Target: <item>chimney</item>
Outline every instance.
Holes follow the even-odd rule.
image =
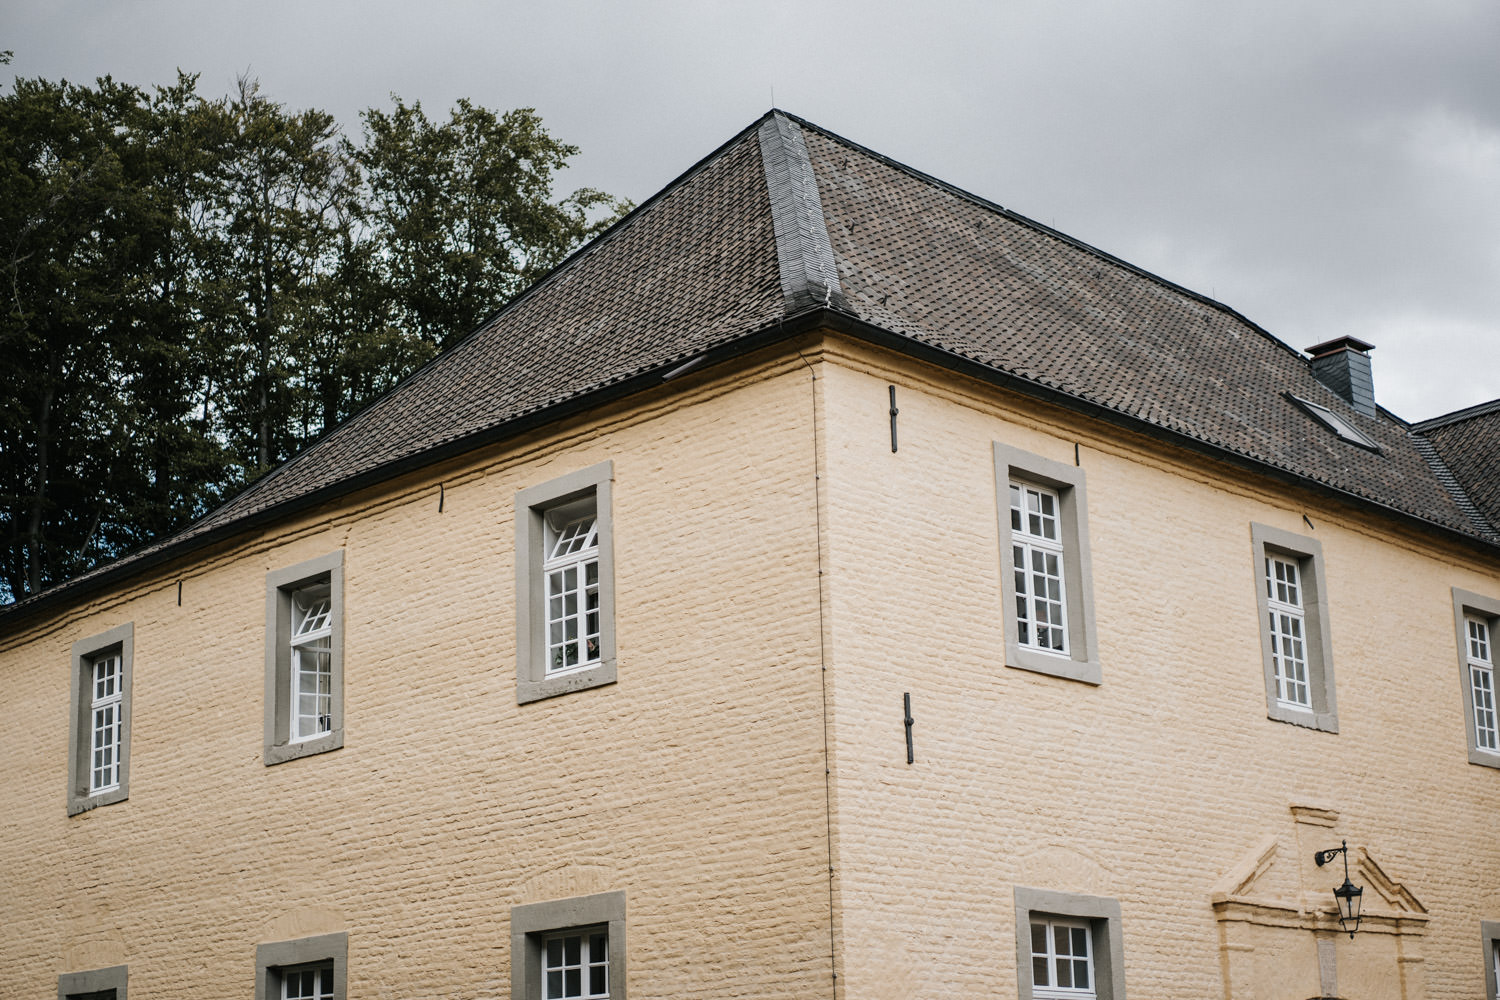
[[[1374,349],[1373,345],[1352,337],[1341,337],[1306,349],[1311,355],[1311,371],[1316,378],[1351,404],[1357,412],[1370,417],[1377,416],[1370,359],[1367,352]]]

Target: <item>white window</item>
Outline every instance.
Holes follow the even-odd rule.
[[[1302,601],[1299,562],[1273,553],[1264,558],[1268,624],[1270,633],[1277,702],[1284,707],[1312,711],[1306,648],[1306,618]]]
[[[1010,667],[1093,684],[1103,683],[1093,608],[1085,474],[1080,465],[1048,459],[999,442],[993,443],[1001,568],[1001,611],[1004,628],[1005,664]]]
[[[347,973],[347,934],[342,932],[280,942],[260,944],[256,948],[256,972],[254,1000],[345,1000]]]
[[[1251,523],[1255,586],[1268,719],[1337,734],[1338,728],[1326,576],[1320,542],[1266,525]]]
[[[544,563],[547,638],[546,671],[548,675],[596,666],[600,660],[600,616],[599,549],[596,500],[591,496],[546,512],[546,557]]]
[[[1500,707],[1497,703],[1496,662],[1495,642],[1500,633],[1500,600],[1453,588],[1456,637],[1461,678],[1469,762],[1483,766],[1500,767]]]
[[[89,792],[95,794],[117,789],[120,782],[120,752],[122,736],[123,682],[122,658],[117,650],[93,658],[90,665],[92,695],[91,710],[91,756]]]
[[[267,573],[264,763],[269,766],[343,747],[343,554],[341,550]]]
[[[518,905],[511,910],[512,1000],[625,1000],[626,925],[626,899],[623,890],[588,896]]]
[[[68,811],[69,816],[128,798],[130,762],[131,690],[133,663],[133,623],[73,643],[70,716]]]
[[[286,968],[279,970],[281,985],[281,1000],[335,1000],[333,967],[331,962],[315,966]]]
[[[1121,911],[1118,901],[1112,899],[1015,886],[1018,1000],[1121,1000],[1126,996]]]
[[[1085,922],[1044,919],[1033,919],[1031,924],[1033,996],[1037,1000],[1095,1000],[1097,995],[1094,985],[1091,926]]]
[[[1064,548],[1060,527],[1061,502],[1057,492],[1023,483],[1011,482],[1009,486],[1012,554],[1017,635],[1020,645],[1063,655],[1068,653],[1064,573]]]
[[[516,497],[516,607],[517,701],[520,705],[616,682],[615,613],[612,507],[613,463],[606,461],[518,491]]]
[[[298,742],[314,738],[331,731],[332,671],[331,662],[332,618],[329,585],[322,584],[292,592],[291,600],[292,625],[290,639],[290,701],[293,706],[290,739]]]
[[[1473,708],[1476,747],[1483,750],[1500,751],[1500,727],[1497,727],[1493,655],[1489,620],[1469,615],[1466,619],[1467,653]]]
[[[592,930],[564,932],[547,936],[542,945],[543,1000],[609,1000],[609,960],[607,927]]]

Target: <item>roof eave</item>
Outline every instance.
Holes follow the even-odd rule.
[[[134,558],[128,556],[99,570],[0,609],[0,631],[10,631],[9,626],[208,547],[395,478],[503,441],[659,386],[678,371],[715,366],[819,329],[847,335],[959,374],[1141,434],[1245,470],[1347,504],[1372,511],[1395,522],[1500,557],[1500,542],[1464,532],[1264,461],[976,361],[870,323],[836,309],[814,306],[710,349],[685,362],[679,358],[548,406],[328,485]]]
[[[993,385],[1139,433],[1271,479],[1311,491],[1319,495],[1371,511],[1402,524],[1471,548],[1477,547],[1500,557],[1500,539],[1491,539],[1447,526],[1249,455],[1244,454],[1090,400],[972,360],[844,314],[828,313],[827,327]]]
[[[658,386],[679,372],[720,364],[808,332],[823,324],[820,315],[827,311],[820,308],[789,317],[705,351],[684,362],[681,357],[520,416],[345,478],[139,555],[127,555],[103,567],[6,606],[0,606],[0,635],[9,630],[11,623],[42,613],[193,553],[384,482],[575,416]]]

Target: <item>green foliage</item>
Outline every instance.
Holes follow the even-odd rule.
[[[321,111],[290,112],[243,80],[236,95],[211,101],[197,94],[195,76],[149,92],[103,79],[91,87],[19,78],[0,101],[0,381],[0,597],[22,598],[180,528],[356,411],[493,312],[629,206],[589,189],[552,200],[552,181],[577,150],[550,137],[530,109],[498,114],[462,100],[443,124],[429,122],[418,103],[365,112],[363,142],[356,145]]]
[[[397,322],[434,347],[448,346],[563,259],[574,247],[609,224],[627,207],[597,190],[581,189],[557,202],[549,201],[554,175],[579,151],[550,137],[533,109],[519,109],[500,115],[460,99],[447,123],[434,125],[416,102],[408,106],[397,97],[392,111],[365,111],[365,144],[349,152],[364,169],[371,194],[367,220],[381,249],[380,264],[392,287],[399,289]],[[607,217],[591,225],[589,217],[603,209]]]
[[[165,267],[174,250],[173,207],[154,181],[165,154],[148,125],[155,102],[138,90],[105,79],[94,88],[22,80],[0,104],[0,270],[5,300],[0,315],[0,386],[0,526],[6,545],[0,557],[0,585],[19,595],[67,576],[193,516],[204,500],[180,489],[184,478],[205,462],[212,468],[215,444],[182,426],[187,407],[175,362],[191,349]]]

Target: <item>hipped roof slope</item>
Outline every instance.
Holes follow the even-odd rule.
[[[1034,222],[784,113],[772,111],[721,147],[386,396],[186,530],[18,605],[23,607],[86,588],[349,491],[649,385],[692,358],[713,360],[813,326],[830,326],[1214,453],[1291,477],[1493,545],[1498,511],[1464,496],[1465,475],[1439,476],[1428,442],[1391,414],[1365,417],[1313,377],[1306,359],[1232,310]],[[1287,393],[1329,407],[1379,444],[1378,453],[1341,442],[1287,398]],[[1445,449],[1442,456],[1454,470],[1466,467]]]
[[[1461,484],[1467,495],[1491,525],[1500,526],[1500,400],[1495,400],[1414,425],[1416,430],[1432,441],[1442,461]]]

